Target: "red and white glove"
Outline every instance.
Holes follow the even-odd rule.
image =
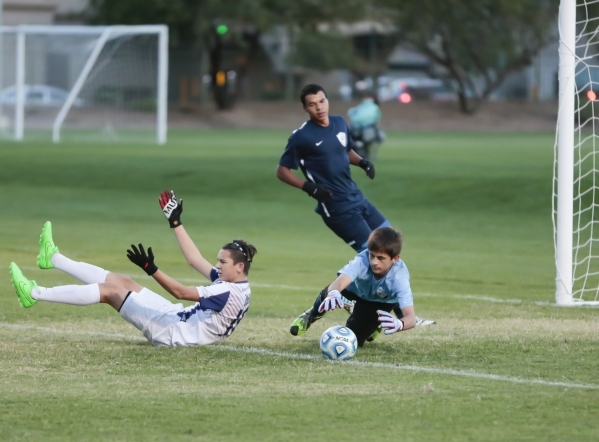
[[[382,310],[377,310],[378,320],[384,330],[385,335],[392,334],[403,330],[404,326],[403,322],[390,313]]]
[[[343,298],[340,292],[336,290],[331,290],[325,299],[321,304],[318,309],[319,313],[321,313],[336,309],[337,308],[343,308],[344,305]]]
[[[162,210],[168,221],[171,228],[175,228],[182,224],[180,219],[183,209],[183,201],[182,199],[178,202],[175,194],[173,190],[169,191],[165,191],[161,192],[159,199],[159,203]]]

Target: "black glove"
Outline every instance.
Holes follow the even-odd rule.
[[[150,276],[154,274],[159,268],[154,264],[154,257],[151,246],[148,248],[148,252],[146,253],[142,244],[140,242],[139,246],[139,250],[135,245],[130,245],[133,250],[127,249],[127,256],[130,261],[138,266],[147,273],[146,274]]]
[[[183,202],[182,198],[178,203],[174,191],[166,191],[161,192],[159,199],[159,203],[163,212],[168,220],[171,228],[175,228],[182,224],[180,218],[183,210],[182,206]]]
[[[359,164],[359,168],[360,167],[365,171],[367,175],[370,179],[374,179],[375,175],[375,169],[373,164],[369,161],[365,159],[362,159]]]
[[[309,196],[314,198],[320,202],[324,202],[329,200],[332,196],[332,192],[325,186],[321,184],[314,183],[310,181],[305,181],[301,189],[309,195]]]

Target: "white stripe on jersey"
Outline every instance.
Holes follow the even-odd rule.
[[[303,167],[305,171],[307,179],[315,183],[315,181],[311,173],[305,168],[305,164],[303,158],[302,160],[301,158],[300,163]],[[327,208],[324,202],[322,202],[320,203],[324,211],[324,212],[327,217],[330,217],[330,213],[329,213]]]
[[[292,131],[292,134],[296,133],[299,129],[300,130],[307,124],[308,120],[302,124],[299,128]]]

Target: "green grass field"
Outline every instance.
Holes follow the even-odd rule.
[[[273,131],[172,131],[167,147],[140,143],[127,145],[24,143],[0,143],[0,265],[5,274],[0,279],[0,441],[126,440],[163,441],[295,440],[510,441],[519,440],[584,441],[599,440],[598,308],[555,308],[551,203],[553,134],[391,134],[380,152],[376,180],[370,181],[359,168],[352,171],[361,189],[406,236],[402,257],[410,269],[417,315],[438,321],[438,325],[380,338],[361,349],[350,363],[330,363],[321,358],[317,340],[326,327],[345,322],[346,312],[333,312],[300,337],[292,337],[287,330],[295,317],[310,305],[318,292],[353,255],[353,251],[331,233],[313,211],[314,201],[275,179],[275,168],[289,133]],[[134,242],[153,247],[159,268],[191,285],[206,283],[185,264],[156,200],[160,190],[173,188],[185,200],[184,225],[206,257],[214,258],[222,244],[240,236],[259,248],[249,277],[254,287],[250,312],[226,343],[204,348],[155,348],[108,306],[75,307],[41,302],[27,311],[19,306],[7,273],[10,260],[19,263],[25,274],[45,286],[77,283],[57,270],[42,271],[35,267],[39,231],[46,220],[53,221],[55,241],[65,255],[129,275],[159,293],[169,295],[128,261],[124,250]]]

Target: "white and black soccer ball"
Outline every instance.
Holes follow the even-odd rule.
[[[332,360],[347,360],[352,358],[355,354],[357,350],[357,339],[352,330],[344,326],[333,326],[326,330],[322,335],[320,341],[320,347],[323,354],[328,358]]]

